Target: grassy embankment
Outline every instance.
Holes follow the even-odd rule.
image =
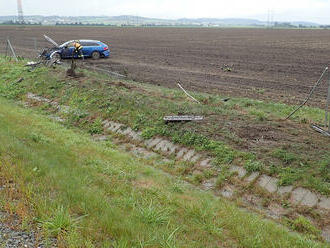
[[[224,200],[215,197],[211,194],[199,191],[124,153],[117,151],[110,142],[95,143],[87,133],[75,128],[68,129],[31,110],[24,109],[0,96],[0,181],[7,187],[0,191],[0,203],[2,209],[17,214],[22,220],[22,226],[28,228],[39,225],[46,237],[57,237],[60,245],[67,247],[228,247],[303,247],[326,247],[300,235],[293,233],[278,225],[242,210]],[[20,92],[17,88],[12,88],[13,97]],[[13,74],[4,74],[7,79]],[[2,73],[1,85],[4,85]],[[297,228],[302,227],[297,221]],[[46,72],[42,70],[39,74]]]
[[[280,185],[290,185],[303,186],[325,195],[330,195],[330,149],[328,139],[312,131],[308,125],[312,122],[322,122],[324,115],[324,111],[318,108],[305,107],[290,121],[282,121],[295,107],[280,103],[264,102],[251,99],[234,98],[227,102],[220,101],[224,96],[195,93],[195,95],[203,104],[198,104],[188,101],[185,95],[179,90],[170,89],[124,80],[119,81],[100,74],[84,71],[86,77],[75,80],[66,78],[63,69],[52,69],[40,68],[31,73],[22,68],[22,63],[16,64],[0,58],[2,65],[0,69],[0,94],[8,98],[17,99],[25,99],[27,91],[48,97],[80,111],[73,112],[66,115],[67,124],[82,127],[93,133],[99,133],[103,131],[100,120],[107,118],[127,124],[137,130],[142,130],[145,138],[149,138],[156,135],[166,136],[174,142],[188,146],[212,155],[216,158],[215,165],[225,171],[228,165],[233,163],[243,166],[250,171],[260,171],[280,178]],[[163,116],[177,113],[203,115],[207,118],[203,123],[184,123],[172,125],[166,125],[162,120]],[[180,164],[173,168],[165,168],[173,173],[180,174],[199,184],[205,178],[217,176],[217,172],[213,170],[208,171],[203,175],[193,175],[188,165]],[[50,105],[45,104],[40,107],[46,111],[53,111]],[[259,89],[255,94],[262,94],[265,90]],[[87,110],[92,116],[80,114]],[[22,76],[24,81],[15,83]],[[225,179],[221,175],[220,182]]]

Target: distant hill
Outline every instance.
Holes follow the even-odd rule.
[[[315,23],[311,22],[297,21],[293,22],[291,22],[291,24],[297,26],[301,25],[306,26],[320,26],[320,24]]]
[[[208,18],[204,18],[190,19],[184,18],[182,19],[178,19],[179,22],[186,23],[199,23],[203,24],[209,23],[209,24],[236,25],[262,25],[267,23],[254,19],[250,19],[230,18],[224,19]]]
[[[191,18],[169,19],[152,18],[137,16],[128,15],[114,16],[80,16],[76,17],[70,16],[44,16],[36,15],[34,16],[25,16],[25,21],[32,23],[40,23],[44,25],[67,24],[93,24],[116,25],[132,25],[136,26],[143,25],[154,25],[183,26],[253,26],[266,26],[267,22],[255,19],[233,18],[220,19],[216,18]],[[294,22],[285,22],[295,26],[321,26],[316,23],[300,21]],[[0,23],[8,22],[17,20],[17,16],[0,16]]]

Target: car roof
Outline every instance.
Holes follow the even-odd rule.
[[[90,42],[101,43],[104,44],[100,41],[96,40],[88,40],[80,39],[77,41],[84,42]],[[65,42],[60,46],[64,46],[62,45],[69,43],[76,41],[77,40],[70,40]]]
[[[80,39],[77,41],[84,42],[93,42],[102,43],[100,41],[96,40],[88,40]],[[64,43],[73,42],[77,40],[75,40],[71,40]]]

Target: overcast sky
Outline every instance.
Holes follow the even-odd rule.
[[[82,15],[86,16],[99,15],[106,15],[110,16],[117,15],[138,15],[148,17],[171,18],[171,19],[184,17],[191,18],[205,17],[216,18],[256,18],[260,20],[267,20],[267,14],[269,9],[273,10],[274,21],[309,21],[324,24],[330,24],[330,0],[22,0],[24,13],[26,15],[64,15],[77,16]],[[0,15],[16,15],[17,9],[16,0],[0,0]]]

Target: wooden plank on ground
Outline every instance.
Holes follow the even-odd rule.
[[[164,117],[164,121],[168,122],[172,122],[187,121],[200,121],[204,119],[204,117],[202,116],[192,116],[187,115],[183,116],[166,116]]]

